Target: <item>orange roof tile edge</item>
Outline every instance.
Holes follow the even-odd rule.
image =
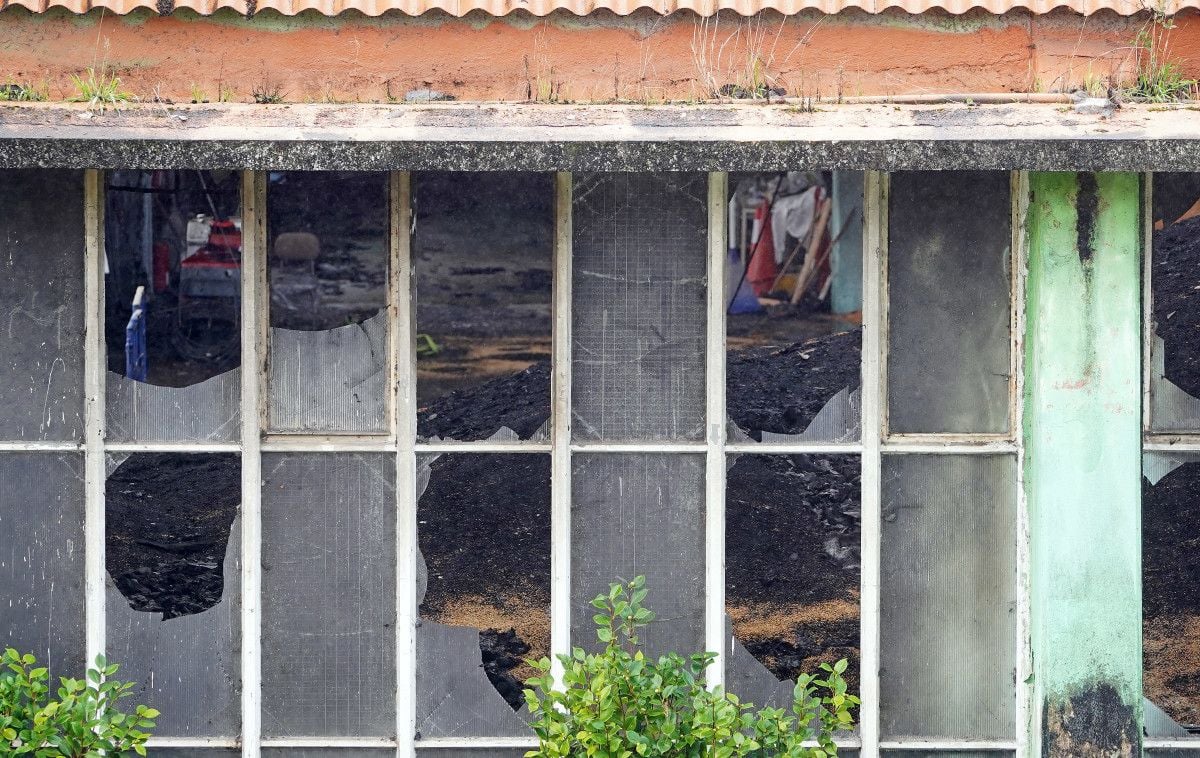
[[[619,15],[627,15],[644,8],[663,14],[686,10],[708,17],[719,11],[731,11],[747,16],[768,9],[787,14],[814,9],[830,15],[851,8],[875,14],[895,7],[916,15],[936,8],[957,15],[978,8],[997,14],[1021,8],[1040,15],[1062,7],[1087,16],[1105,9],[1121,15],[1133,15],[1148,8],[1143,0],[0,0],[0,10],[19,5],[37,13],[59,7],[81,14],[102,7],[121,16],[141,7],[165,13],[177,8],[187,8],[205,16],[227,6],[241,13],[255,13],[270,9],[287,16],[314,10],[326,16],[335,16],[352,9],[368,16],[378,16],[390,10],[416,16],[435,9],[459,17],[478,10],[498,17],[519,11],[541,17],[562,9],[581,16],[600,10],[607,10]],[[1168,0],[1164,12],[1174,13],[1186,8],[1200,8],[1200,0]]]

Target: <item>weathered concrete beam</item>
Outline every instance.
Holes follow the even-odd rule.
[[[141,104],[89,117],[81,107],[54,103],[0,106],[0,167],[139,168],[216,168],[268,170],[435,170],[634,171],[638,172],[821,169],[872,170],[1050,170],[1200,171],[1200,118],[1192,111],[1126,107],[1106,116],[1078,114],[1061,105],[822,105],[814,112],[791,105],[705,105],[617,106],[444,104],[421,106],[341,105],[217,105],[186,107]]]
[[[1031,741],[1034,755],[1081,758],[1140,755],[1142,739],[1140,457],[1140,313],[1141,193],[1137,174],[1042,173],[1030,175],[1025,414],[1026,464],[1025,485],[1030,517],[1031,635],[1034,707]]]

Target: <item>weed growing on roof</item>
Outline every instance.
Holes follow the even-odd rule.
[[[833,733],[852,727],[851,710],[860,700],[849,693],[842,675],[848,665],[845,658],[834,665],[822,664],[822,679],[807,674],[798,677],[791,710],[768,708],[757,710],[731,693],[705,687],[705,671],[716,657],[714,653],[697,653],[686,658],[674,652],[651,661],[639,648],[639,631],[654,619],[654,614],[642,605],[647,593],[644,576],[625,583],[617,583],[593,600],[598,640],[605,646],[601,652],[589,655],[580,647],[559,658],[563,671],[560,689],[556,689],[549,658],[529,662],[541,672],[524,691],[540,746],[525,758],[564,758],[581,755],[702,757],[725,756],[820,758],[838,755]]]
[[[109,74],[104,66],[98,72],[96,68],[89,68],[83,76],[73,74],[72,79],[77,94],[70,101],[87,103],[89,110],[98,110],[102,112],[111,106],[116,107],[121,103],[134,99],[130,93],[122,89],[120,78],[114,74]]]
[[[1179,64],[1172,59],[1170,47],[1170,35],[1175,26],[1174,19],[1160,6],[1150,9],[1150,18],[1137,34],[1133,46],[1135,81],[1121,92],[1125,98],[1133,101],[1158,103],[1191,100],[1197,95],[1197,80],[1186,78]]]
[[[193,103],[208,103],[207,95],[199,85],[195,83],[192,83],[190,89],[190,101]]]
[[[27,83],[15,83],[11,81],[0,86],[0,102],[25,102],[44,101],[49,98],[49,85],[44,83],[38,87]]]
[[[255,103],[260,104],[276,104],[283,103],[287,93],[282,91],[281,85],[264,80],[252,90],[252,96]]]

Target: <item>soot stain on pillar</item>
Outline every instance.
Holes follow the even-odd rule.
[[[1044,707],[1042,753],[1044,758],[1131,758],[1140,754],[1140,743],[1133,707],[1125,703],[1115,688],[1108,683],[1099,683],[1069,698],[1064,702],[1046,702]]]
[[[106,480],[106,568],[117,588],[135,611],[163,613],[163,620],[202,612],[220,603],[224,590],[224,563],[232,525],[241,503],[240,458],[237,454],[134,453],[112,472]]]
[[[1099,201],[1099,189],[1095,173],[1086,172],[1078,174],[1077,217],[1077,248],[1079,257],[1082,263],[1086,264],[1090,262],[1093,256],[1095,224]]]

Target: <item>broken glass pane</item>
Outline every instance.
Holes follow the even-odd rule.
[[[0,453],[0,566],[0,583],[5,598],[0,604],[0,627],[4,632],[0,646],[10,646],[35,655],[40,665],[49,667],[50,682],[57,683],[60,676],[82,677],[84,658],[84,552],[83,455],[77,454],[33,453]]]
[[[105,335],[108,375],[106,379],[108,438],[113,441],[229,441],[238,436],[242,238],[239,171],[117,171],[107,174],[105,218]]]
[[[525,454],[451,454],[422,456],[419,465],[418,535],[420,548],[419,617],[417,652],[417,730],[424,738],[528,735],[523,693],[524,683],[538,672],[524,661],[550,656],[550,456]]]
[[[850,692],[858,692],[861,484],[860,461],[857,456],[731,455],[726,497],[726,611],[732,625],[732,651],[725,673],[728,689],[755,705],[791,708],[795,678],[801,673],[818,673],[819,663],[833,663],[844,657],[851,662],[846,672]]]
[[[707,225],[707,177],[703,174],[638,174],[582,174],[575,176],[573,193],[573,373],[572,404],[573,436],[578,440],[702,440],[704,427],[704,358]]]
[[[133,694],[162,711],[155,733],[164,736],[234,737],[240,730],[240,609],[238,515],[241,499],[241,460],[237,454],[134,453],[109,456],[105,493],[107,585],[107,654],[122,665],[122,678],[137,683]]]
[[[1014,736],[1015,616],[1016,557],[1015,460],[1008,456],[960,455],[891,455],[883,458],[882,489],[880,712],[882,733],[888,737],[916,736],[1006,740]]]
[[[862,178],[860,172],[789,172],[781,174],[733,175],[729,203],[729,243],[725,274],[727,337],[727,400],[734,441],[854,441],[859,436],[862,278]]]
[[[385,432],[386,426],[387,353],[386,348],[389,241],[388,176],[384,173],[311,172],[272,173],[268,186],[268,268],[270,296],[270,429],[279,432]]]
[[[1144,690],[1147,734],[1157,737],[1181,739],[1200,729],[1200,548],[1200,454],[1148,453],[1143,458],[1142,547]]]
[[[891,174],[887,273],[888,301],[888,428],[895,433],[1006,433],[1009,429],[1010,368],[1011,232],[1010,175],[1006,172],[902,172]]]
[[[1200,277],[1197,273],[1200,262],[1200,174],[1154,174],[1154,225],[1151,268],[1153,334],[1150,347],[1151,428],[1156,431],[1173,432],[1200,431]]]
[[[79,440],[83,433],[84,253],[83,172],[45,169],[6,170],[0,181],[0,303],[4,304],[3,337],[0,341],[0,403],[0,440]]]
[[[529,439],[550,415],[549,374],[554,233],[554,187],[553,174],[432,172],[414,174],[415,233],[413,239],[417,310],[417,388],[423,426],[433,428],[433,436],[463,440],[488,438],[500,425],[487,430],[470,430],[457,423],[465,408],[489,418],[504,413],[521,438]]]
[[[328,453],[264,454],[262,518],[263,546],[263,734],[270,736],[326,735],[383,736],[395,735],[395,524],[395,457],[384,454]]]
[[[704,484],[705,461],[702,455],[658,454],[575,454],[572,459],[572,644],[592,649],[598,646],[590,600],[608,590],[610,583],[644,574],[649,594],[645,604],[658,615],[641,637],[648,655],[656,656],[673,650],[685,655],[704,650],[705,551]]]

